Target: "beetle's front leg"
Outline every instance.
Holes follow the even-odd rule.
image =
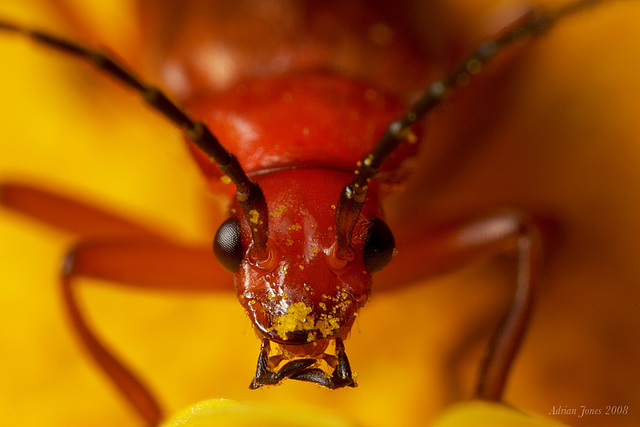
[[[85,319],[76,295],[77,279],[81,277],[97,278],[120,283],[130,287],[186,291],[198,291],[213,290],[214,277],[209,276],[216,270],[208,266],[215,263],[208,248],[190,248],[159,240],[126,240],[120,241],[107,241],[89,240],[80,242],[73,250],[68,253],[64,260],[61,283],[64,303],[72,324],[85,347],[115,385],[149,425],[157,425],[163,417],[159,404],[148,387],[142,383],[136,374],[120,360],[101,342]]]
[[[524,216],[512,215],[512,226],[504,230],[504,251],[516,253],[517,261],[517,273],[514,296],[509,310],[496,330],[482,364],[475,393],[478,398],[496,401],[500,400],[506,384],[508,373],[520,347],[528,325],[535,295],[534,282],[535,270],[539,268],[538,262],[541,250],[541,242],[537,228]]]
[[[78,278],[102,279],[129,287],[141,289],[187,291],[219,291],[231,289],[229,274],[215,261],[210,247],[192,247],[176,243],[161,236],[144,226],[100,209],[63,196],[20,184],[7,183],[0,186],[0,204],[4,207],[14,210],[54,227],[80,235],[81,239],[65,257],[62,268],[61,281],[63,300],[73,326],[84,346],[124,396],[149,425],[157,425],[163,417],[159,404],[150,389],[109,349],[102,343],[86,320],[76,295]]]
[[[515,282],[515,291],[511,306],[491,340],[484,360],[481,366],[475,393],[478,398],[495,401],[501,400],[509,371],[525,334],[532,309],[535,279],[541,256],[541,240],[538,228],[526,213],[515,210],[503,210],[439,225],[427,224],[405,224],[396,235],[398,251],[403,254],[401,263],[392,262],[387,269],[382,271],[376,280],[381,279],[379,283],[397,286],[407,285],[417,279],[437,276],[454,270],[476,259],[508,253],[515,254],[517,261],[517,276]]]

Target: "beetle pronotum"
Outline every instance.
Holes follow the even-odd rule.
[[[277,321],[265,324],[255,316],[255,313],[262,313],[262,311],[253,311],[254,315],[254,321],[265,338],[274,341],[281,340],[283,345],[287,345],[287,341],[294,341],[296,345],[303,345],[298,342],[301,338],[299,332],[304,331],[304,342],[312,343],[322,340],[316,336],[321,335],[322,339],[329,338],[333,338],[334,332],[337,331],[341,334],[345,335],[351,325],[352,319],[345,319],[334,316],[329,316],[323,320],[323,327],[317,327],[320,317],[311,319],[307,313],[307,309],[317,310],[322,301],[316,301],[310,304],[307,299],[290,303],[286,303],[288,292],[280,290],[272,295],[265,292],[264,296],[267,300],[257,300],[253,295],[254,291],[246,291],[240,292],[240,296],[246,299],[245,307],[251,313],[251,307],[257,304],[261,307],[269,306],[267,301],[277,300],[279,304],[276,310],[281,310],[270,314]],[[337,342],[337,347],[336,354],[338,361],[337,365],[333,361],[329,364],[331,369],[327,372],[316,367],[309,367],[311,362],[316,363],[316,357],[328,360],[333,360],[331,356],[324,353],[324,348],[318,353],[314,353],[305,346],[305,353],[311,352],[314,358],[292,356],[290,361],[278,366],[277,370],[265,369],[265,373],[261,373],[259,368],[254,385],[258,386],[263,383],[269,383],[272,375],[275,383],[285,377],[320,383],[332,387],[342,385],[336,384],[335,375],[330,371],[338,372],[338,377],[342,380],[346,380],[350,385],[352,382],[347,371],[343,373],[337,367],[344,366],[340,361],[342,353],[340,340],[343,336],[339,336]],[[355,221],[359,213],[359,206],[354,207],[350,201],[356,200],[356,205],[360,204],[358,197],[359,190],[355,189],[357,184],[361,188],[365,185],[365,181],[361,182],[352,181],[354,182],[348,187],[349,191],[342,194],[350,193],[356,195],[351,197],[343,197],[340,202],[335,198],[337,206],[336,210],[341,213],[337,214],[338,219],[335,225],[338,235],[338,242],[343,241],[344,243],[338,244],[335,252],[329,244],[322,248],[322,252],[330,259],[337,253],[336,260],[328,262],[333,268],[338,270],[343,267],[339,264],[344,261],[348,261],[351,256],[348,250],[351,237],[353,233],[352,229]],[[239,226],[246,228],[244,237],[243,254],[249,254],[251,243],[245,244],[249,241],[247,236],[252,235],[253,241],[259,252],[270,246],[266,243],[267,233],[267,225],[268,221],[262,221],[261,218],[277,218],[283,213],[277,209],[282,205],[272,206],[269,211],[263,206],[263,202],[255,201],[256,199],[249,197],[249,206],[243,206],[244,216],[253,219],[255,214],[255,224],[266,227],[264,230],[254,230],[248,233],[250,221],[242,220],[243,216],[240,215]],[[465,66],[469,70],[460,75],[457,73],[450,74],[450,82],[467,80],[469,73],[475,70],[479,62],[483,62],[483,57],[488,53],[493,54],[496,50],[494,45],[483,45],[478,54],[472,57],[469,61],[465,61]],[[63,50],[71,51],[72,53],[84,55],[84,51],[78,50],[77,46],[73,44],[68,44],[60,39],[50,37],[37,32],[35,38],[46,44],[59,46],[62,44]],[[504,385],[504,379],[501,378],[489,380],[490,386],[481,386],[480,395],[486,396],[493,399],[498,399]],[[350,304],[343,305],[339,297],[340,293],[333,294],[317,292],[319,297],[336,302],[333,307],[329,307],[326,311],[334,314],[338,311],[343,310],[352,314]],[[509,214],[505,217],[491,215],[479,221],[475,224],[491,223],[498,218],[506,218],[506,225],[510,224],[515,219],[517,226],[511,230],[516,230],[523,226],[527,228],[530,226],[526,220],[516,215],[515,217]],[[456,84],[452,83],[444,84],[441,82],[435,82],[430,87],[431,96],[427,97],[427,102],[432,102],[429,100],[438,100],[444,93],[449,91]],[[141,85],[136,81],[132,81],[131,77],[126,73],[116,70],[115,72],[121,74],[121,80],[129,81],[130,86],[142,91],[146,90],[146,85]],[[165,105],[159,108],[164,114],[176,117],[180,115],[173,107]],[[193,134],[198,126],[195,126],[183,117],[177,117],[175,120],[191,130]],[[506,373],[510,360],[501,364],[497,364],[499,367],[497,377],[503,377]],[[242,187],[244,180],[241,173],[234,173],[240,170],[236,167],[232,167],[231,173],[235,175],[235,180],[242,182],[238,185]],[[151,414],[147,413],[146,418],[153,422],[158,418],[159,414],[156,409],[151,409]],[[359,171],[360,176],[367,175],[368,171],[366,168],[369,163],[368,158],[362,161],[364,168]],[[27,190],[19,187],[11,187],[18,196],[27,194]],[[517,347],[517,342],[520,338],[511,338],[507,339],[502,339],[501,342],[509,342],[513,347]],[[10,24],[5,24],[2,29],[13,31],[21,31],[20,27],[15,27]],[[400,132],[395,130],[390,134],[401,134],[403,138],[397,138],[400,140],[407,137],[406,129],[401,127]],[[287,307],[297,307],[301,309],[302,315],[287,311]],[[304,322],[317,324],[313,328],[299,327]],[[129,391],[131,386],[125,385],[123,387],[127,395],[139,394]],[[280,267],[280,264],[270,265],[268,261],[264,261],[269,265],[268,268],[271,273],[274,268]],[[267,256],[262,256],[258,253],[256,256],[256,263],[258,264]],[[287,231],[292,226],[300,225],[295,222],[286,224]],[[366,247],[367,237],[362,237],[360,243]],[[358,294],[353,289],[349,289],[347,294]],[[521,25],[515,26],[518,28],[517,32],[527,27]],[[506,32],[504,37],[507,39],[511,38],[510,32]],[[18,203],[9,201],[9,205],[14,204],[14,207],[18,208]],[[461,230],[456,225],[451,229],[457,232]],[[134,404],[139,408],[145,405],[139,402]],[[286,326],[290,320],[293,321],[294,326]],[[547,22],[543,20],[541,21],[533,21],[537,27],[540,22]],[[578,2],[577,4],[581,6],[590,2]],[[368,268],[369,271],[376,270],[378,266]],[[243,197],[244,191],[239,191],[241,200]],[[280,239],[286,244],[289,240],[285,238]],[[414,121],[406,116],[404,121]],[[364,294],[368,294],[368,288],[365,286]],[[389,145],[384,145],[382,151],[385,151]],[[281,276],[285,275],[286,271],[283,268]],[[414,115],[418,118],[423,114],[419,113]],[[241,208],[237,205],[236,209],[239,213]],[[282,359],[284,356],[270,356]],[[104,57],[99,57],[100,61],[104,61]],[[112,64],[108,63],[107,68],[112,67]],[[5,195],[11,193],[5,189]],[[360,232],[360,235],[366,236],[366,233]],[[444,256],[444,261],[448,260],[448,256]],[[266,355],[260,359],[266,361]],[[193,139],[198,139],[198,137],[191,135]],[[351,299],[355,301],[359,299],[355,297]],[[269,354],[265,350],[262,355]],[[524,18],[523,23],[529,22]],[[491,362],[490,366],[497,366]],[[161,103],[167,103],[163,99]],[[339,218],[351,218],[348,220]],[[368,220],[365,225],[369,226]],[[90,55],[95,57],[91,51]],[[259,240],[262,243],[256,244]],[[524,244],[528,244],[528,239]],[[525,313],[522,317],[527,317]],[[516,329],[521,329],[521,325]],[[36,195],[36,197],[45,197],[41,196]],[[325,228],[331,227],[325,225]],[[68,285],[66,289],[71,288]],[[486,375],[481,378],[485,379]],[[187,121],[187,125],[183,124]],[[138,233],[136,229],[134,233]],[[522,276],[526,278],[526,274]],[[519,331],[516,335],[520,335]],[[147,400],[151,400],[150,396]],[[302,303],[302,305],[295,305]]]

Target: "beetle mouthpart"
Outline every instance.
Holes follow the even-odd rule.
[[[330,389],[336,389],[346,387],[356,387],[356,383],[352,373],[348,359],[346,355],[343,342],[340,338],[335,338],[335,355],[323,354],[315,358],[308,357],[290,358],[281,353],[270,356],[271,346],[270,340],[265,338],[262,343],[255,376],[250,385],[249,389],[256,389],[266,385],[275,385],[288,378],[300,381],[311,382]],[[332,368],[331,374],[326,372]],[[325,364],[325,370],[321,366]]]

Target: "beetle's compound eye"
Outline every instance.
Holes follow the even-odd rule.
[[[240,230],[238,222],[236,218],[230,218],[223,222],[216,233],[213,244],[214,253],[219,262],[228,270],[234,273],[239,269],[244,255],[244,251],[241,244],[240,237]]]
[[[363,252],[364,264],[368,271],[372,273],[382,270],[391,260],[395,246],[395,241],[391,230],[383,220],[376,218],[372,220],[368,230]]]

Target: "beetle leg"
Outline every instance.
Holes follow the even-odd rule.
[[[393,284],[395,288],[412,283],[417,279],[432,277],[453,271],[475,259],[507,253],[514,253],[517,258],[517,275],[513,300],[508,312],[494,334],[481,367],[476,390],[477,398],[495,401],[500,400],[506,383],[508,373],[524,336],[529,321],[534,293],[534,279],[539,267],[541,252],[541,242],[538,228],[527,215],[519,211],[507,210],[454,222],[437,227],[430,225],[419,225],[404,227],[396,235],[397,249],[404,255],[401,263],[392,263],[376,277],[376,287]]]
[[[163,417],[162,411],[157,400],[150,391],[148,387],[139,380],[134,373],[113,355],[95,335],[91,328],[87,324],[79,308],[77,300],[72,288],[72,281],[70,276],[65,276],[62,280],[63,299],[72,323],[81,340],[96,361],[130,403],[131,403],[146,422],[151,426],[159,425]]]
[[[156,425],[162,420],[162,413],[156,400],[149,390],[128,367],[123,364],[97,337],[85,320],[76,296],[75,278],[84,277],[96,278],[112,281],[139,288],[191,291],[215,290],[214,284],[220,281],[219,276],[225,277],[221,270],[213,260],[209,250],[198,248],[187,248],[160,240],[140,240],[106,241],[88,240],[79,243],[64,259],[61,284],[62,284],[63,300],[73,326],[87,350],[124,396],[135,408],[149,425]]]
[[[1,183],[0,188],[0,205],[18,212],[58,229],[66,231],[86,237],[96,237],[120,235],[147,237],[151,237],[156,234],[146,227],[103,210],[55,193],[28,185],[16,183]]]
[[[156,399],[143,383],[101,343],[85,320],[75,293],[75,278],[87,277],[107,280],[138,288],[190,291],[206,291],[227,290],[230,284],[230,275],[213,258],[210,247],[188,247],[174,243],[135,223],[73,200],[30,187],[14,184],[4,184],[0,189],[0,203],[4,206],[40,220],[57,228],[80,234],[84,237],[64,258],[61,282],[64,302],[72,324],[86,348],[108,376],[149,425],[156,425],[162,420],[162,413]]]
[[[505,386],[511,365],[519,349],[528,325],[533,304],[534,292],[534,269],[539,268],[538,263],[541,250],[541,243],[537,229],[530,223],[526,222],[519,216],[517,226],[507,232],[509,243],[506,243],[505,250],[515,251],[517,255],[517,273],[515,294],[510,308],[498,327],[491,341],[482,364],[475,393],[478,398],[496,401],[500,400]],[[514,247],[507,249],[512,243]]]

